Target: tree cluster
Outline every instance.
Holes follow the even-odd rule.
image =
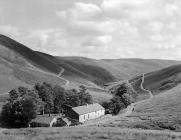
[[[113,91],[114,96],[113,97],[109,102],[103,102],[102,105],[106,110],[106,113],[110,114],[117,115],[120,111],[121,110],[125,108],[131,104],[133,101],[134,103],[134,98],[130,95],[134,95],[137,93],[134,93],[133,89],[131,89],[126,83],[121,85],[118,88]]]
[[[6,103],[2,108],[0,120],[2,125],[8,127],[25,127],[32,119],[36,118],[36,113],[40,104],[39,96],[35,90],[29,90],[28,88],[20,87],[19,88],[11,90],[9,93],[9,98]]]
[[[53,86],[45,82],[41,84],[35,84],[34,88],[37,92],[39,96],[43,103],[40,112],[47,114],[56,113],[63,113],[64,111],[64,107],[65,105],[69,106],[74,107],[82,105],[94,103],[91,95],[89,94],[84,86],[80,86],[79,89],[80,90],[73,89],[69,90],[65,90],[64,88],[57,85],[53,87]]]
[[[9,97],[5,105],[3,106],[0,119],[1,119],[1,123],[5,126],[16,127],[26,127],[32,119],[36,118],[37,113],[38,114],[42,114],[60,113],[64,113],[64,106],[67,105],[73,107],[93,103],[93,100],[91,95],[89,94],[84,86],[80,86],[79,90],[74,89],[70,90],[67,90],[62,87],[57,85],[53,87],[50,83],[42,82],[44,83],[39,83],[35,84],[33,89],[31,90],[27,88],[23,87],[20,87],[16,89],[11,90],[9,93]]]

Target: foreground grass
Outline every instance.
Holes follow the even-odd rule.
[[[48,128],[28,129],[22,129],[16,130],[18,129],[6,130],[2,130],[0,133],[0,138],[3,140],[54,140],[85,140],[89,139],[94,140],[101,140],[105,139],[112,140],[163,140],[177,140],[181,139],[181,133],[175,133],[167,131],[157,131],[129,129],[123,129],[115,127],[114,128],[110,127],[102,128],[104,127],[74,127],[70,128]]]

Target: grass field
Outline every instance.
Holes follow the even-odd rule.
[[[99,127],[73,127],[71,128],[47,128],[29,129],[25,129],[13,130],[15,129],[9,130],[2,130],[0,133],[0,138],[3,140],[106,140],[104,139],[111,140],[180,140],[181,138],[181,134],[164,131],[150,131],[134,129],[125,129],[114,127],[105,127],[107,128]]]

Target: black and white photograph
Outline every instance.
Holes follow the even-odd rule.
[[[181,140],[181,0],[0,0],[0,140]]]

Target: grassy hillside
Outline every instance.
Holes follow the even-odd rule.
[[[79,57],[57,57],[59,61],[62,61],[70,66],[74,68],[81,73],[84,78],[85,76],[91,81],[99,85],[102,85],[109,82],[115,81],[116,79],[111,73],[111,72],[105,69],[99,65],[97,60],[87,58]],[[67,74],[68,76],[68,73]]]
[[[50,55],[44,53],[38,52],[42,57],[44,57],[52,61],[58,65],[59,66],[64,68],[65,70],[63,76],[67,78],[71,81],[76,82],[76,81],[81,83],[82,79],[85,83],[85,80],[93,82],[97,84],[102,85],[107,82],[114,81],[114,78],[109,72],[102,68],[98,66],[94,65],[89,65],[84,63],[78,62],[74,62],[74,60],[70,60],[70,61],[62,57],[54,57]],[[74,79],[79,79],[79,81],[78,81]],[[88,83],[87,81],[86,83]]]
[[[148,73],[145,74],[144,82],[143,86],[146,90],[147,89],[151,90],[154,95],[155,95],[166,90],[168,90],[178,85],[181,81],[181,65],[175,65],[173,66],[172,66],[159,70]],[[142,81],[142,75],[139,75],[129,80],[129,83],[131,83],[135,90],[140,94],[145,94],[145,92],[141,90],[140,86]]]
[[[62,84],[62,86],[65,82],[65,81],[60,79],[55,76],[43,73],[39,71],[34,70],[27,67],[28,68],[18,65],[14,64],[4,60],[5,59],[0,58],[0,94],[3,93],[4,93],[18,86],[26,86],[31,87],[29,86],[33,85],[38,82],[42,82],[44,81],[49,82],[53,84]]]
[[[58,57],[60,61],[64,61],[65,63],[69,64],[74,67],[81,71],[86,71],[85,68],[87,65],[90,66],[96,66],[104,69],[110,73],[115,79],[116,80],[122,80],[129,79],[135,76],[139,75],[143,73],[146,73],[161,69],[172,65],[179,64],[181,63],[180,61],[164,60],[158,60],[140,59],[116,59],[98,60],[81,57]]]
[[[104,127],[108,127],[135,128],[147,129],[164,130],[168,130],[177,131],[181,132],[181,105],[181,101],[180,103],[181,97],[181,92],[180,94],[181,89],[181,85],[178,85],[178,86],[172,89],[155,96],[150,100],[147,100],[137,105],[136,108],[133,113],[129,116],[125,118],[119,118],[115,120],[110,123],[105,124]]]
[[[31,85],[37,82],[48,81],[52,83],[65,83],[55,76],[51,76],[47,74],[32,69],[39,69],[51,72],[57,74],[64,69],[63,75],[62,76],[66,79],[70,81],[71,88],[77,87],[81,84],[87,85],[91,86],[96,84],[101,85],[127,79],[132,79],[129,77],[135,77],[143,73],[147,73],[144,86],[152,90],[162,90],[171,86],[180,80],[178,75],[175,73],[179,73],[180,69],[175,67],[170,69],[171,70],[166,69],[161,71],[152,72],[151,71],[159,70],[159,69],[167,67],[174,64],[179,64],[179,61],[161,60],[130,59],[97,60],[81,57],[57,57],[47,54],[41,52],[37,52],[32,50],[25,46],[5,36],[0,35],[0,65],[2,68],[0,76],[0,92],[3,92],[13,87],[20,85]],[[132,84],[136,90],[139,90],[139,86],[141,81],[141,79],[136,82],[133,80]],[[173,83],[173,78],[175,80]]]
[[[110,59],[105,60],[101,60],[101,66],[107,70],[111,72],[111,74],[119,80],[125,80],[130,79],[141,74],[150,72],[174,65],[181,64],[181,62],[179,61],[166,60],[152,59],[141,59],[134,58],[130,59],[116,59],[108,60]]]
[[[61,69],[62,68],[58,66],[53,62],[45,58],[40,56],[39,54],[32,50],[22,44],[21,44],[10,38],[3,35],[0,35],[0,56],[7,60],[17,64],[22,65],[22,63],[20,62],[24,61],[23,65],[25,62],[30,63],[36,66],[54,73],[59,73]]]
[[[56,57],[43,53],[34,51],[10,38],[2,35],[0,35],[0,57],[8,61],[22,66],[31,67],[31,66],[39,68],[57,74],[64,68],[65,72],[62,74],[71,81],[75,83],[83,83],[88,84],[92,82],[101,85],[107,83],[121,80],[128,79],[134,76],[160,69],[171,65],[180,63],[179,61],[161,60],[155,60],[133,59],[125,59],[103,60],[98,60],[81,57]]]
[[[164,92],[161,94],[156,96],[151,100],[147,102],[143,103],[136,107],[136,112],[132,115],[134,116],[138,116],[146,122],[154,125],[159,128],[163,129],[167,129],[181,131],[181,109],[180,111],[181,105],[181,101],[180,103],[181,97],[181,92],[180,94],[181,89],[181,85],[178,86],[168,91]]]
[[[166,90],[173,87],[179,83],[181,82],[181,65],[177,65],[173,66],[170,67],[166,68],[165,68],[161,70],[149,73],[145,75],[145,81],[143,86],[147,89],[151,90],[154,93],[161,91]]]

